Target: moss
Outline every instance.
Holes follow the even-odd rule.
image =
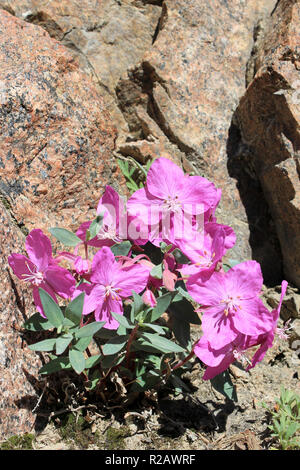
[[[21,435],[16,435],[12,436],[7,440],[4,442],[0,444],[0,450],[32,450],[33,448],[32,443],[34,438],[34,434],[25,433],[27,434]]]
[[[124,440],[125,438],[130,436],[130,432],[128,426],[124,426],[118,429],[116,428],[111,427],[107,430],[106,434],[107,446],[107,450],[120,450],[125,449],[125,444]]]
[[[74,444],[81,449],[87,449],[91,445],[98,444],[99,436],[98,432],[92,433],[89,423],[86,421],[82,415],[76,417],[71,413],[66,415],[58,429],[61,436],[64,441]]]

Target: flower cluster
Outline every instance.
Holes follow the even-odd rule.
[[[222,261],[228,250],[234,246],[236,239],[233,229],[217,222],[216,211],[222,192],[204,177],[186,175],[176,164],[166,158],[158,158],[151,164],[144,187],[134,192],[126,203],[112,187],[108,186],[99,202],[94,220],[82,222],[75,234],[64,229],[54,228],[49,231],[64,245],[74,247],[73,252],[61,251],[53,255],[50,239],[39,229],[32,230],[26,239],[27,256],[14,253],[9,256],[8,262],[16,276],[31,286],[36,307],[41,317],[62,331],[65,342],[56,343],[57,360],[67,348],[73,369],[81,372],[89,367],[79,354],[78,340],[85,335],[77,331],[89,327],[89,332],[102,328],[112,333],[96,361],[107,364],[107,357],[114,353],[125,371],[136,367],[136,377],[140,362],[155,361],[160,352],[166,356],[187,351],[188,355],[172,366],[172,371],[176,370],[195,354],[206,367],[203,379],[211,379],[223,372],[235,361],[241,361],[249,369],[262,359],[274,340],[282,301],[288,284],[283,280],[281,299],[277,308],[270,312],[260,298],[263,281],[260,265],[255,261],[245,261],[226,270]],[[182,326],[191,323],[202,323],[202,336],[193,346],[183,332],[188,330]],[[158,320],[166,310],[177,324],[171,333]],[[67,307],[68,321],[55,309],[59,298],[69,300],[71,307]],[[164,374],[164,365],[156,366],[159,370],[158,376]],[[77,312],[78,298],[82,299],[82,305]],[[148,368],[140,376],[150,373]],[[80,320],[76,325],[76,314]],[[95,365],[90,359],[89,364]]]

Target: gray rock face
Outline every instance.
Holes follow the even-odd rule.
[[[249,161],[243,163],[252,169],[261,186],[276,228],[276,232],[279,238],[283,261],[284,277],[299,287],[300,285],[300,168],[299,164],[300,150],[300,135],[299,131],[300,117],[300,60],[299,56],[300,34],[300,1],[289,1],[283,0],[278,5],[272,16],[265,36],[254,58],[256,74],[240,103],[237,113],[238,126],[240,130],[243,144],[249,149]]]

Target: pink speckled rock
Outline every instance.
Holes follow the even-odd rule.
[[[102,100],[89,78],[84,74],[65,47],[50,37],[42,28],[22,21],[0,10],[0,59],[1,63],[0,76],[1,93],[0,108],[0,192],[12,205],[15,218],[19,224],[24,224],[27,229],[38,228],[46,229],[54,225],[64,226],[74,229],[87,217],[93,216],[96,205],[106,184],[113,184],[118,188],[121,177],[112,153],[116,136],[116,130]]]
[[[32,375],[37,376],[37,372],[41,364],[38,356],[27,348],[25,343],[22,339],[18,330],[26,318],[35,312],[31,294],[9,270],[7,262],[7,258],[12,251],[23,252],[25,237],[2,204],[0,199],[0,274],[1,296],[0,321],[0,439],[4,439],[14,434],[20,434],[30,431],[35,421],[35,417],[31,412],[38,398],[34,389],[26,376],[25,369]]]

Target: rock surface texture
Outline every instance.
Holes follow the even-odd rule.
[[[37,355],[29,351],[18,332],[25,318],[35,311],[31,308],[32,294],[9,273],[7,259],[10,253],[24,251],[24,233],[34,228],[47,229],[52,226],[60,225],[73,230],[88,216],[94,217],[95,208],[106,184],[112,184],[119,188],[122,179],[112,153],[115,145],[116,131],[101,97],[90,79],[79,68],[73,57],[65,47],[49,37],[48,33],[38,26],[32,25],[14,17],[6,11],[0,10],[0,217],[1,306],[0,311],[0,436],[30,431],[35,416],[24,408],[23,397],[34,397],[34,392],[23,369],[28,369],[29,373],[36,376],[40,366]],[[26,301],[23,307],[22,300],[23,295]],[[29,410],[34,407],[31,400]]]
[[[300,124],[300,2],[296,0],[281,0],[272,15],[266,33],[254,60],[256,74],[240,103],[237,113],[237,119],[244,147],[248,149],[248,159],[241,160],[241,164],[250,167],[259,181],[276,227],[276,230],[280,243],[283,260],[285,277],[300,288],[300,134],[299,130]]]
[[[37,402],[38,398],[30,380],[31,375],[36,376],[38,369],[41,365],[39,358],[36,354],[28,349],[19,332],[20,327],[24,320],[35,311],[32,305],[32,295],[23,289],[21,282],[10,273],[7,263],[7,258],[11,252],[16,251],[21,253],[24,249],[24,236],[0,201],[0,273],[1,295],[0,326],[0,440],[12,434],[22,433],[30,431],[35,421],[35,417],[31,412]]]
[[[30,431],[35,419],[30,410],[35,406],[37,398],[28,378],[37,375],[40,360],[26,348],[22,349],[22,339],[17,330],[25,317],[33,313],[31,295],[7,271],[7,257],[12,252],[22,252],[25,233],[34,228],[46,229],[56,225],[75,230],[86,217],[93,217],[95,207],[106,184],[110,184],[122,191],[124,181],[117,164],[116,156],[144,164],[150,159],[163,156],[174,160],[188,171],[206,176],[222,189],[222,199],[217,215],[219,221],[232,226],[237,233],[237,243],[229,256],[235,260],[256,259],[262,264],[265,281],[273,286],[281,282],[282,274],[300,288],[300,138],[299,133],[300,111],[300,0],[52,0],[0,0],[0,234],[1,292],[5,296],[0,311],[0,437]],[[286,312],[299,311],[297,292],[290,290]]]
[[[1,69],[0,74],[1,94],[0,117],[0,193],[13,208],[13,213],[18,223],[24,225],[29,230],[35,228],[39,223],[39,228],[45,229],[57,225],[74,228],[85,219],[87,213],[92,214],[105,185],[118,179],[115,160],[112,154],[116,132],[105,107],[94,86],[84,73],[80,71],[78,65],[66,48],[53,39],[41,28],[15,18],[5,11],[0,11],[0,53]]]

